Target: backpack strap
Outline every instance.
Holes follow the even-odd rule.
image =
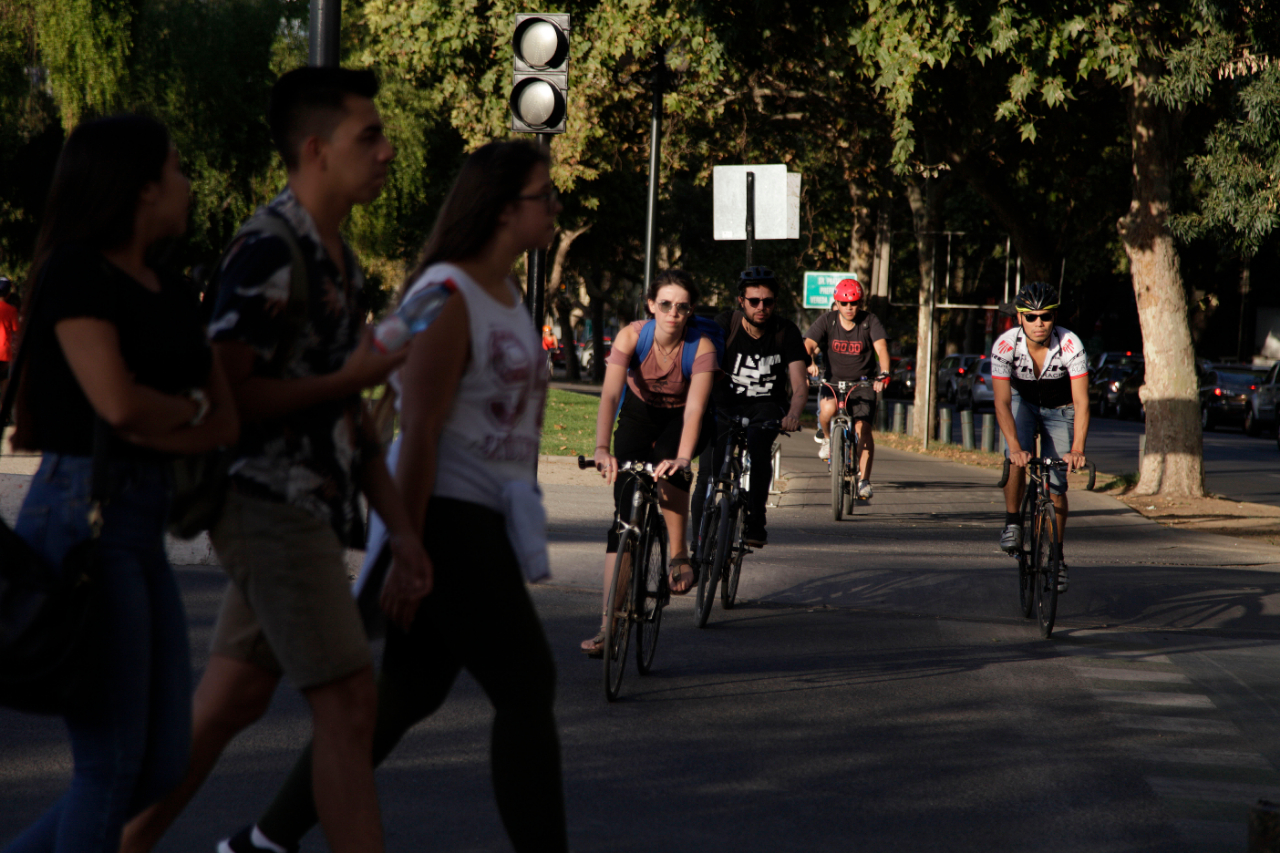
[[[730,324],[730,329],[725,342],[725,349],[728,350],[741,328],[744,316],[741,310],[735,309],[732,313]]]
[[[639,330],[637,346],[635,353],[633,353],[633,365],[638,369],[648,355],[653,343],[656,326],[656,320],[650,319],[643,324]]]
[[[692,319],[686,326],[685,337],[685,343],[682,353],[682,360],[681,364],[683,377],[687,379],[691,378],[693,365],[696,357],[699,343],[702,337],[702,332],[696,326]]]

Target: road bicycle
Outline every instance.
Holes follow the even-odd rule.
[[[746,545],[743,521],[743,510],[749,483],[751,460],[747,447],[748,429],[754,427],[770,430],[780,430],[781,422],[777,419],[754,421],[746,417],[722,417],[717,418],[718,423],[727,423],[729,439],[721,469],[714,482],[708,484],[708,492],[700,524],[694,558],[698,579],[694,612],[697,628],[705,627],[714,602],[716,587],[720,583],[722,607],[726,610],[732,609],[735,603],[743,557],[754,552]]]
[[[856,381],[827,382],[816,379],[813,384],[830,388],[836,400],[841,401],[828,426],[829,452],[828,464],[831,475],[831,495],[833,520],[840,521],[844,515],[852,515],[856,503],[858,491],[862,483],[858,465],[858,440],[853,420],[847,412],[848,397],[856,388],[869,388],[875,386],[872,380],[865,379]]]
[[[1018,560],[1019,580],[1019,605],[1024,617],[1037,616],[1041,637],[1049,639],[1055,621],[1061,559],[1060,550],[1052,547],[1059,539],[1058,523],[1049,487],[1051,470],[1068,471],[1068,465],[1064,460],[1032,457],[1027,466],[1027,486],[1018,512],[1023,533],[1021,546],[1013,556]],[[1089,461],[1082,470],[1087,470],[1089,477],[1086,489],[1093,490],[1096,478],[1096,467]],[[1008,480],[1011,464],[1006,456],[998,486],[1002,489]]]
[[[671,601],[667,576],[668,552],[668,534],[659,504],[658,489],[652,464],[636,462],[619,462],[618,477],[631,477],[634,483],[628,518],[620,521],[619,543],[607,600],[612,603],[612,611],[605,619],[605,637],[603,649],[603,668],[606,697],[611,702],[617,699],[622,680],[632,625],[636,634],[636,666],[641,675],[649,674],[655,654],[663,608]],[[594,468],[595,462],[579,455],[578,464],[579,469]]]

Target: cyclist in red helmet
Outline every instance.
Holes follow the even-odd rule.
[[[860,450],[858,463],[861,481],[857,497],[864,500],[872,498],[870,479],[874,454],[874,442],[871,425],[876,409],[876,393],[882,390],[888,378],[890,360],[884,327],[876,316],[861,308],[865,290],[854,277],[838,282],[834,295],[836,309],[825,314],[812,324],[805,335],[805,345],[810,357],[822,350],[826,367],[824,377],[829,382],[875,379],[873,388],[855,388],[847,398],[846,405],[857,435]],[[830,388],[825,386],[819,391],[820,458],[829,459],[829,425],[838,405]],[[817,377],[819,370],[815,362],[809,368],[810,375]],[[878,373],[873,370],[873,362],[878,362]]]

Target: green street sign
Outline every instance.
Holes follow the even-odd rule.
[[[835,288],[840,281],[849,278],[857,278],[852,272],[827,272],[805,271],[804,276],[804,295],[803,308],[808,309],[829,310],[833,301]]]

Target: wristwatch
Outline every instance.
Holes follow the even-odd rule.
[[[192,388],[186,392],[186,397],[196,404],[196,412],[189,422],[190,426],[200,426],[205,420],[211,408],[211,404],[207,396],[201,388]]]

